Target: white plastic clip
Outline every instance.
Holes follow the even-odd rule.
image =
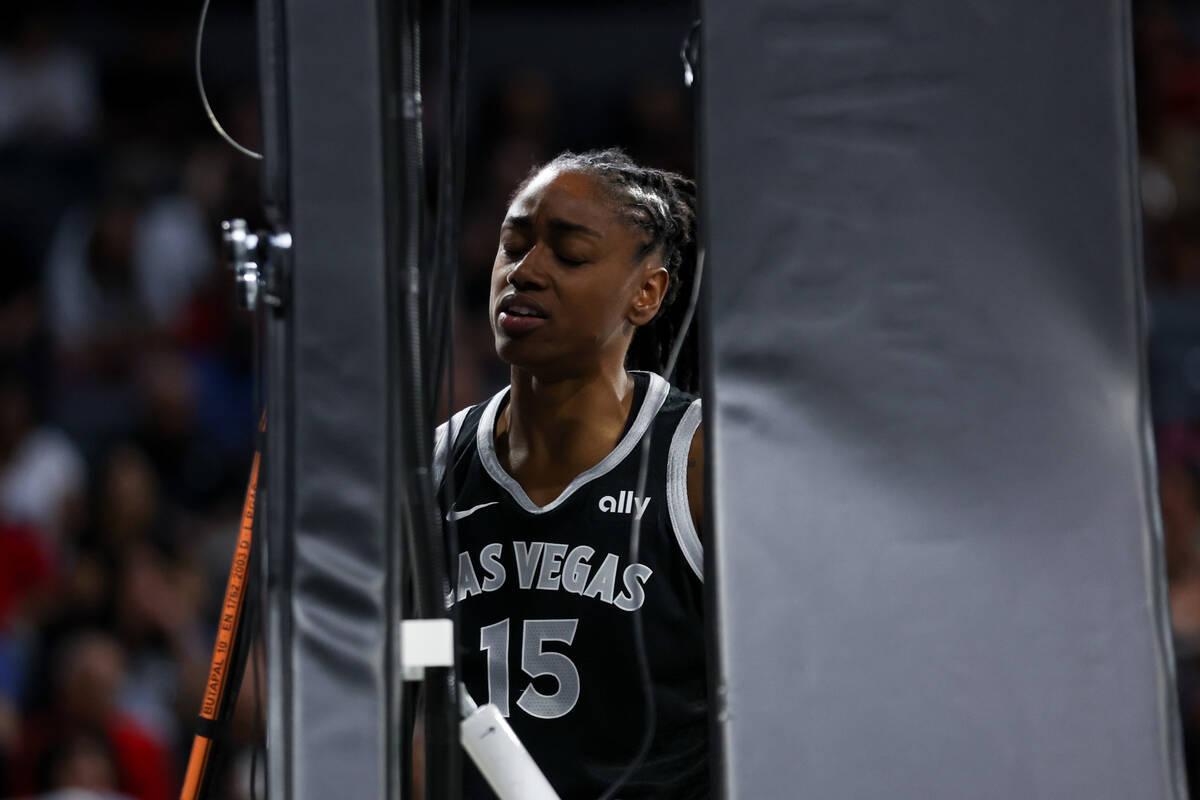
[[[451,619],[412,619],[401,622],[401,650],[404,681],[422,680],[426,667],[448,667],[453,665],[453,629]]]

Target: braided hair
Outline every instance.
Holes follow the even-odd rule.
[[[696,268],[695,211],[696,191],[694,182],[678,173],[640,166],[618,147],[579,153],[565,151],[546,164],[534,168],[514,194],[519,194],[534,177],[546,169],[583,173],[596,178],[630,223],[650,237],[637,253],[639,260],[657,251],[669,276],[668,288],[654,320],[638,328],[626,356],[626,367],[663,373],[672,347],[681,327],[692,288]],[[683,391],[698,393],[700,382],[697,325],[693,324],[687,333],[671,381]]]

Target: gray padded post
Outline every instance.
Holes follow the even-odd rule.
[[[724,793],[730,799],[1121,800],[1183,797],[1144,381],[1144,328],[1127,3],[1116,0],[848,0],[704,0],[702,120],[713,395],[706,407],[713,489],[716,656]]]
[[[377,0],[261,0],[263,47],[279,48],[263,59],[267,118],[266,195],[275,219],[292,233],[294,241],[281,309],[268,309],[266,495],[268,606],[268,787],[271,800],[387,799],[401,797],[398,652],[400,563],[393,375],[395,340],[385,223],[386,173],[379,11]]]

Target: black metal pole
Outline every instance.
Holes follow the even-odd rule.
[[[432,425],[427,386],[430,380],[423,322],[426,298],[422,294],[422,215],[424,205],[419,3],[411,0],[395,3],[384,0],[379,4],[385,182],[384,205],[388,270],[398,381],[394,394],[398,400],[391,412],[397,415],[404,508],[416,614],[423,618],[446,618],[446,598],[448,590],[446,555],[432,481]],[[426,670],[424,727],[426,800],[450,800],[457,797],[459,777],[457,690],[454,668],[432,668]]]

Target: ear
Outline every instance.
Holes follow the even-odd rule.
[[[666,294],[669,284],[669,274],[665,268],[653,261],[648,261],[641,269],[639,283],[632,298],[626,318],[633,326],[641,326],[651,321],[655,316]]]

